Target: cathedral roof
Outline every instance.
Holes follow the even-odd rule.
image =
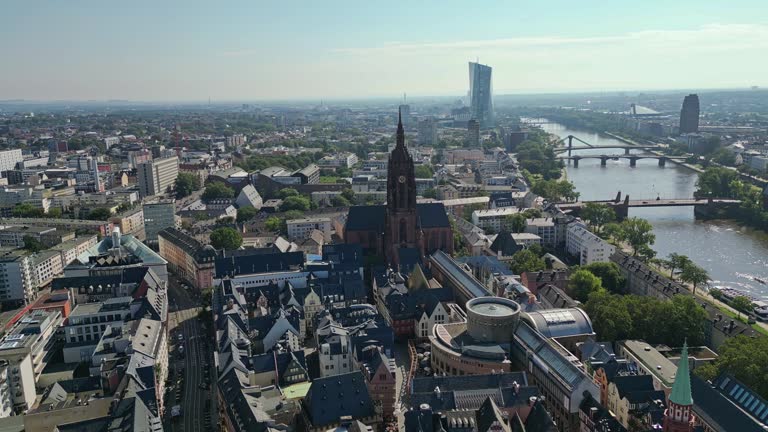
[[[353,231],[376,231],[380,233],[384,233],[386,209],[384,205],[368,205],[366,206],[354,206],[350,207],[346,224],[346,230]],[[419,228],[437,228],[450,227],[450,222],[447,216],[443,203],[420,203],[416,205]]]

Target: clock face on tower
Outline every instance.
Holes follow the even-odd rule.
[[[401,175],[400,177],[399,175],[398,181],[401,183],[405,183],[406,178],[404,177],[406,176]]]

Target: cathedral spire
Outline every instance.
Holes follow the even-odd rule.
[[[404,130],[402,122],[402,114],[400,109],[398,109],[398,122],[397,135],[396,146],[398,147],[403,146],[404,148],[405,144],[405,137]]]

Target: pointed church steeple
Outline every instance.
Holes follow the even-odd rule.
[[[396,147],[404,147],[405,145],[405,135],[403,126],[402,121],[402,113],[400,109],[398,109],[398,123],[396,139]]]
[[[692,393],[691,390],[689,366],[687,340],[683,346],[678,367],[669,400],[677,405],[686,406],[693,405]]]

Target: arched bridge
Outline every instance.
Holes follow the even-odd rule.
[[[697,216],[705,216],[713,210],[740,205],[741,200],[726,198],[684,198],[660,199],[662,198],[630,200],[627,194],[623,200],[620,190],[615,199],[611,200],[582,201],[558,203],[556,204],[561,210],[569,212],[577,216],[587,203],[600,203],[605,204],[612,208],[616,214],[618,220],[622,220],[628,217],[628,208],[656,207],[694,207]]]
[[[556,146],[562,144],[566,146],[554,148],[554,153],[563,153],[567,151],[570,158],[572,155],[572,151],[594,149],[624,149],[626,155],[630,155],[630,150],[634,149],[639,150],[658,150],[665,147],[658,145],[621,145],[595,146],[573,135],[569,135],[559,140],[554,143]],[[573,140],[575,140],[585,145],[573,145]]]
[[[558,156],[558,159],[567,160],[572,160],[574,168],[577,168],[581,159],[601,159],[601,166],[606,166],[608,160],[629,159],[631,168],[632,167],[636,166],[637,161],[641,159],[658,159],[658,166],[665,166],[667,160],[677,160],[684,161],[687,157],[680,157],[648,154],[646,155],[624,154],[626,155],[596,155],[582,156],[578,155],[572,156]]]

